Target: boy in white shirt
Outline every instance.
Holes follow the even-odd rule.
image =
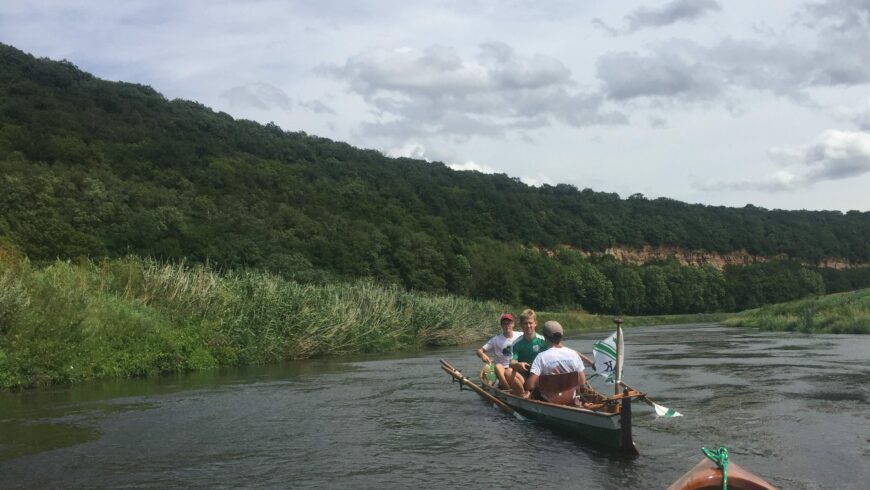
[[[495,358],[495,364],[494,369],[501,388],[506,389],[510,389],[506,378],[512,376],[512,371],[509,367],[509,363],[512,357],[512,343],[522,337],[522,333],[513,331],[514,323],[513,316],[509,313],[504,313],[500,319],[500,324],[502,329],[502,333],[493,337],[476,352],[477,355],[486,365],[494,362],[486,353],[491,352]]]
[[[583,359],[577,352],[563,345],[563,328],[557,321],[549,321],[544,324],[542,332],[549,348],[537,356],[532,363],[525,387],[528,392],[533,392],[539,386],[539,377],[555,374],[561,374],[576,373],[576,379],[570,384],[574,387],[582,387],[586,384]],[[571,388],[569,393],[565,394],[566,399],[573,401],[575,388]],[[546,393],[541,393],[543,398],[550,401],[556,401],[548,397]]]

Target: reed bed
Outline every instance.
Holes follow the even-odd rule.
[[[623,327],[681,324],[719,323],[730,317],[731,313],[708,313],[673,315],[642,316],[600,315],[577,311],[569,311],[565,312],[538,312],[538,325],[542,325],[545,320],[555,320],[560,322],[567,332],[576,331],[609,330],[615,328],[614,319],[623,318]]]
[[[808,333],[833,333],[870,334],[870,288],[856,291],[814,297],[760,308],[742,312],[725,321],[725,325],[744,326],[776,331],[792,331]]]
[[[135,257],[102,261],[58,261],[38,267],[18,255],[0,253],[0,388],[33,387],[107,377],[143,376],[232,365],[261,364],[326,355],[390,351],[430,345],[454,345],[479,340],[491,333],[503,306],[459,297],[412,293],[366,280],[322,285],[301,284],[261,271],[218,271],[206,265],[169,264]]]

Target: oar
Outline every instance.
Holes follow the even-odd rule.
[[[657,416],[674,417],[682,416],[682,414],[672,409],[657,404],[650,399],[646,396],[644,396],[639,398],[652,407],[656,411]],[[619,380],[619,384],[628,389],[634,391],[638,391],[633,388],[623,381]]]
[[[469,387],[483,398],[491,402],[504,410],[508,413],[513,415],[521,419],[522,417],[512,408],[499,399],[488,393],[467,378],[458,370],[452,366],[445,360],[441,359],[440,361],[442,365],[441,368],[461,383]]]

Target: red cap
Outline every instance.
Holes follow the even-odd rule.
[[[514,321],[514,320],[513,316],[509,313],[504,313],[500,318],[500,322],[506,320]]]

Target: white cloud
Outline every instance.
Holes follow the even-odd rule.
[[[810,183],[826,180],[836,180],[854,177],[870,172],[870,132],[828,130],[821,134],[814,143],[804,148],[803,155],[796,159],[796,163],[805,165],[808,169],[805,179]]]
[[[469,160],[461,163],[453,163],[446,165],[450,168],[457,171],[475,171],[488,174],[496,173],[498,171],[491,167],[474,162],[474,161]]]
[[[697,188],[709,191],[747,190],[766,191],[788,191],[811,187],[820,182],[853,178],[870,173],[870,133],[857,131],[844,131],[831,129],[823,132],[811,144],[773,147],[769,151],[771,157],[785,167],[766,177],[733,181],[701,181],[696,179],[692,184]]]
[[[426,149],[422,144],[416,143],[407,143],[400,147],[390,149],[386,151],[387,155],[394,158],[399,158],[401,157],[419,159],[428,161],[432,161],[426,156]]]
[[[532,176],[525,175],[520,177],[520,180],[524,183],[531,186],[539,187],[545,184],[554,185],[555,183],[552,179],[545,175],[539,173]]]

